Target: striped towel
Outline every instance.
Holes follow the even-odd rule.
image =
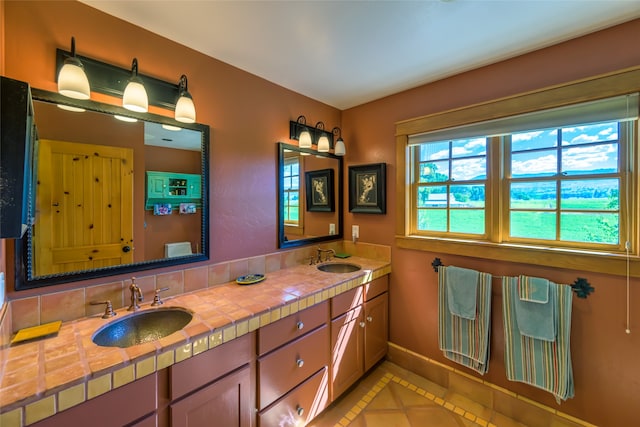
[[[438,292],[439,302],[439,347],[447,358],[476,371],[481,374],[488,372],[490,328],[491,294],[491,275],[486,273],[479,273],[477,286],[475,287],[476,297],[476,314],[474,319],[467,319],[452,314],[449,308],[446,267],[440,265],[438,278],[439,282]]]
[[[519,299],[518,286],[518,278],[512,277],[504,277],[502,282],[503,296],[503,312],[505,347],[505,363],[507,378],[512,381],[519,381],[547,391],[553,394],[558,402],[574,397],[573,374],[570,353],[570,341],[572,298],[572,290],[570,286],[549,283],[549,301],[556,301],[557,306],[554,312],[554,317],[556,336],[554,341],[546,341],[521,334],[517,324],[516,313],[516,305]]]

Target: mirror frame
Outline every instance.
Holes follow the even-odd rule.
[[[343,238],[343,229],[344,225],[343,210],[344,189],[343,180],[344,173],[343,166],[343,158],[330,153],[320,153],[312,149],[301,148],[295,145],[278,142],[278,168],[277,175],[278,179],[277,183],[278,195],[278,248],[289,248],[301,246],[308,244],[341,239]],[[284,156],[285,150],[308,153],[314,155],[326,157],[330,159],[334,159],[338,161],[337,179],[337,193],[335,197],[335,208],[338,213],[338,221],[337,234],[322,236],[292,240],[285,240],[284,211],[284,193],[283,182],[284,164],[285,160]],[[302,181],[300,185],[305,185]]]
[[[31,88],[31,94],[33,100],[84,108],[95,112],[132,117],[142,121],[179,126],[183,128],[202,132],[201,160],[202,164],[202,227],[201,234],[202,252],[191,256],[144,261],[116,266],[41,276],[31,277],[31,267],[29,245],[30,232],[26,232],[22,238],[14,240],[14,260],[15,290],[17,291],[70,282],[91,279],[198,262],[209,260],[210,253],[209,230],[209,157],[210,129],[208,125],[196,123],[190,124],[177,122],[172,118],[151,113],[136,113],[117,106],[89,100],[77,100],[65,97],[60,94],[39,89]],[[30,197],[35,198],[35,189],[31,189]],[[37,125],[37,116],[35,120]]]

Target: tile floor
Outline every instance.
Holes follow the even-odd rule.
[[[490,427],[521,427],[525,426],[462,396],[450,392],[446,389],[406,370],[386,360],[358,383],[352,390],[342,397],[311,423],[309,427],[471,427],[479,426]]]

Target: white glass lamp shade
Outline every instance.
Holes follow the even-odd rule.
[[[63,95],[75,99],[86,100],[90,98],[90,85],[81,62],[75,58],[67,58],[58,75],[58,92]]]
[[[318,152],[329,152],[330,147],[328,138],[324,135],[323,135],[319,138],[318,145]]]
[[[309,131],[305,129],[300,133],[299,138],[299,144],[298,144],[300,148],[311,148],[312,146],[311,136]]]
[[[123,98],[123,107],[134,112],[146,113],[148,110],[148,97],[144,87],[140,80],[135,78],[130,80],[124,91]]]
[[[195,123],[196,119],[196,113],[194,104],[192,99],[190,96],[183,94],[178,100],[176,104],[175,113],[175,120],[185,123]]]
[[[335,145],[334,150],[334,154],[338,156],[344,156],[346,153],[344,142],[342,138],[338,138]]]

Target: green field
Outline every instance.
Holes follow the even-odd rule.
[[[564,241],[618,244],[619,238],[618,211],[612,209],[611,213],[598,211],[607,210],[610,203],[610,198],[569,198],[561,200],[560,227],[560,240]],[[510,236],[515,237],[549,240],[556,240],[557,228],[556,219],[555,200],[520,200],[512,202],[512,208],[519,209],[532,209],[528,211],[512,211],[510,217],[511,227]],[[469,209],[452,209],[449,230],[447,228],[447,209],[421,209],[418,214],[418,229],[426,231],[449,231],[459,233],[484,234],[485,230],[485,218],[483,210]],[[579,212],[566,212],[567,209],[581,211]]]

